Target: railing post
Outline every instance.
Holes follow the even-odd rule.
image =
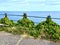
[[[5,17],[7,17],[7,13],[5,13]]]
[[[27,18],[27,14],[25,12],[23,15],[23,18]]]

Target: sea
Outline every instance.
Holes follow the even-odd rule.
[[[25,12],[27,15],[28,16],[36,16],[34,17],[27,17],[31,20],[34,21],[35,24],[37,24],[41,22],[46,20],[46,18],[38,18],[39,17],[46,17],[50,15],[51,17],[52,18],[60,18],[60,11],[0,11],[0,19],[3,18],[5,13],[7,13],[9,19],[15,21],[13,22],[17,22],[19,19],[23,19],[21,18],[23,17],[18,15],[23,15]],[[60,19],[51,19],[58,24],[60,25]],[[36,17],[37,17],[37,18],[36,18]]]

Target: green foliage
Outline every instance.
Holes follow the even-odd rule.
[[[60,35],[58,33],[54,33],[53,36],[54,39],[59,40],[60,40]]]
[[[47,16],[47,17],[45,21],[43,21],[37,25],[35,26],[34,22],[31,20],[27,18],[27,14],[25,13],[24,12],[23,18],[17,21],[17,23],[14,23],[13,20],[9,20],[9,18],[8,18],[6,13],[5,12],[5,17],[1,19],[0,18],[0,23],[4,24],[5,25],[10,25],[5,27],[3,26],[4,27],[0,26],[0,31],[4,30],[4,31],[14,34],[27,34],[34,37],[35,38],[49,39],[54,40],[60,40],[60,25],[59,25],[52,20],[51,17],[52,16]]]
[[[25,13],[22,19],[17,21],[17,25],[24,26],[22,27],[27,27],[31,29],[32,28],[34,28],[34,22],[28,19],[26,15]]]
[[[49,16],[45,19],[47,20],[40,23],[36,26],[36,30],[40,31],[38,32],[41,36],[41,38],[45,37],[44,38],[52,39],[57,40],[55,39],[60,40],[59,37],[60,39],[60,35],[59,35],[60,31],[59,28],[60,30],[60,26],[51,19],[51,16]],[[57,33],[58,31],[59,31],[59,33]]]
[[[14,24],[13,20],[9,20],[9,19],[6,14],[5,17],[0,20],[0,23],[11,26],[15,25]]]
[[[0,31],[3,31],[4,30],[2,26],[0,26]]]
[[[35,38],[38,38],[39,34],[37,30],[33,29],[35,30],[32,30],[28,33]]]

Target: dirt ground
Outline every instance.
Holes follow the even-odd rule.
[[[8,33],[4,32],[0,32],[0,45],[60,45],[59,43],[57,43],[45,40],[34,39],[30,38],[23,38],[23,37],[19,35],[15,35]]]

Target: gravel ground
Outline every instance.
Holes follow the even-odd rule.
[[[0,45],[16,45],[16,44],[19,40],[21,37],[22,36],[17,35],[13,35],[9,33],[4,32],[0,32]],[[21,45],[60,45],[59,43],[56,43],[44,40],[33,39],[29,38],[25,38],[18,44]]]
[[[21,36],[13,35],[8,33],[2,32],[0,32],[0,45],[15,45],[19,39],[20,37]]]
[[[40,40],[42,39],[39,40],[35,39],[25,38],[24,41],[23,39],[19,45],[60,45],[59,43],[52,42],[45,40]]]

